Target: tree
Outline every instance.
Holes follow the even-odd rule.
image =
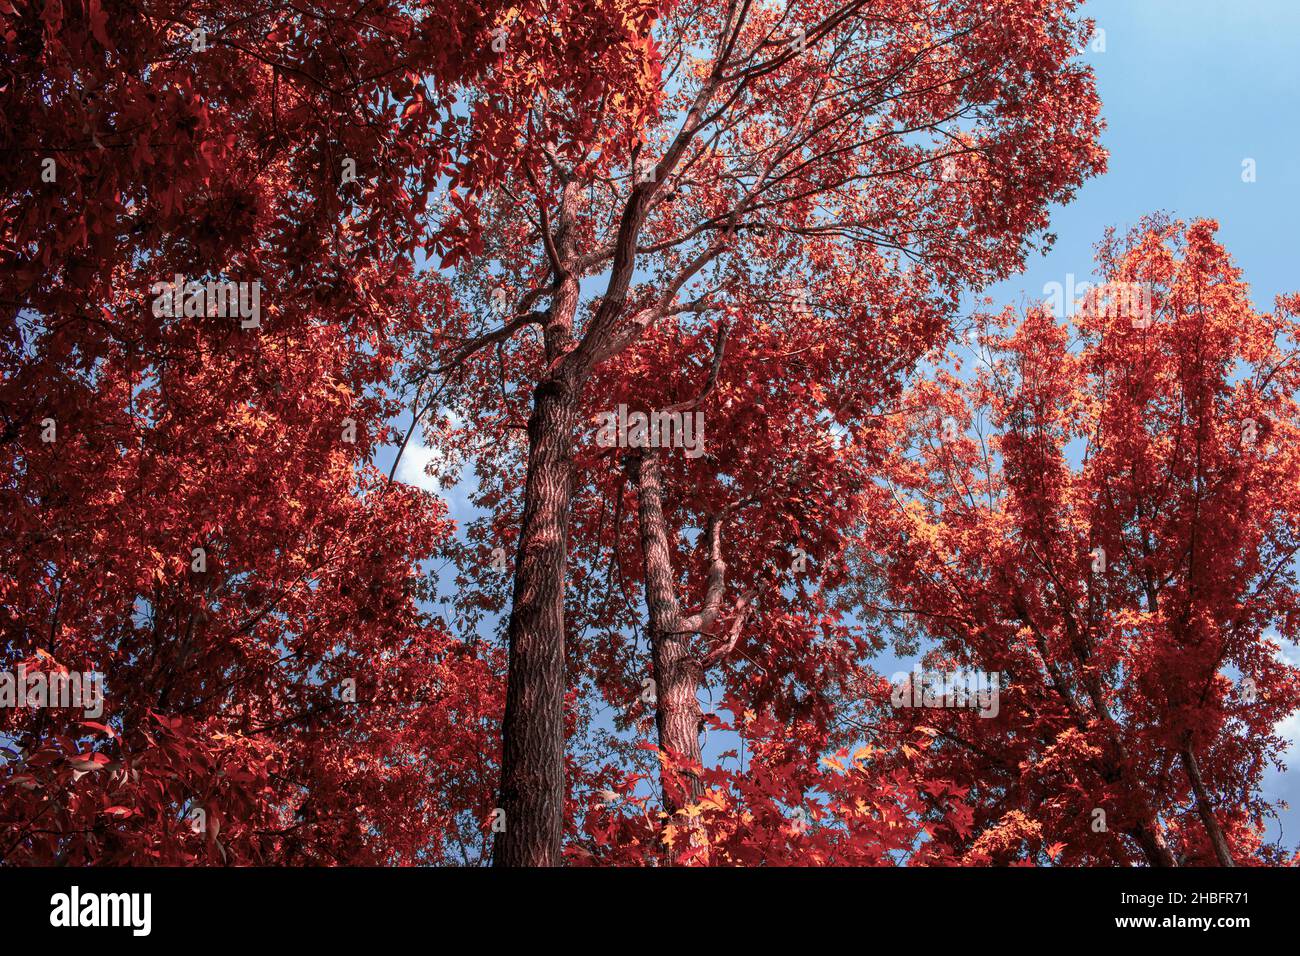
[[[0,856],[22,862],[413,862],[445,858],[477,830],[492,767],[480,739],[499,719],[489,652],[459,646],[419,608],[421,564],[452,530],[440,502],[387,481],[365,463],[387,436],[396,345],[433,319],[452,331],[460,320],[433,283],[415,278],[407,255],[422,244],[429,198],[461,182],[488,183],[514,143],[509,107],[466,115],[456,107],[465,87],[502,64],[496,30],[511,29],[522,50],[509,61],[518,109],[557,87],[578,102],[637,53],[621,4],[383,4],[311,6],[145,3],[33,4],[0,4],[5,59],[0,130],[6,154],[0,210],[0,392],[5,528],[0,554],[5,665],[104,674],[105,712],[87,724],[76,709],[4,711],[8,760]],[[473,216],[448,203],[439,223],[474,241]]]
[[[508,629],[510,654],[500,800],[509,824],[495,846],[501,864],[552,865],[559,861],[564,814],[565,596],[576,430],[587,410],[613,407],[610,396],[591,392],[600,368],[660,327],[693,330],[713,312],[773,297],[773,290],[830,282],[860,283],[864,247],[886,251],[887,268],[950,304],[963,284],[980,285],[1014,271],[1045,224],[1048,203],[1068,199],[1081,180],[1104,167],[1091,73],[1069,58],[1088,25],[1073,20],[1073,4],[1028,0],[991,11],[976,2],[900,3],[883,12],[854,0],[846,3],[801,2],[772,7],[683,3],[664,10],[649,32],[647,72],[628,88],[611,87],[593,115],[557,94],[521,123],[522,161],[480,199],[484,243],[456,261],[458,294],[500,316],[463,344],[427,362],[426,372],[474,366],[464,385],[474,426],[496,437],[517,422],[516,404],[527,401],[527,449]],[[801,320],[788,311],[773,318],[783,332]],[[519,335],[534,326],[541,341]]]
[[[268,329],[255,340],[230,319],[180,317],[159,322],[174,348],[156,363],[128,344],[107,349],[88,370],[53,360],[72,351],[56,326],[40,340],[42,365],[20,351],[4,352],[3,374],[42,385],[41,419],[4,445],[4,545],[0,591],[6,672],[101,674],[104,694],[101,714],[81,707],[3,710],[8,744],[2,853],[7,862],[397,862],[440,851],[452,827],[444,812],[476,812],[482,797],[457,796],[455,777],[471,779],[498,703],[483,666],[415,608],[419,564],[450,530],[443,508],[429,496],[389,482],[364,463],[383,436],[392,401],[374,390],[394,358],[378,329],[367,351],[341,331],[343,319],[317,311],[315,325],[296,333]],[[410,299],[384,298],[392,326],[419,316]],[[444,794],[433,813],[413,813],[419,794],[432,789]]]
[[[1110,232],[1098,249],[1099,280],[1068,325],[1036,306],[1015,329],[1011,312],[985,318],[974,370],[940,372],[911,390],[900,416],[898,450],[878,507],[885,519],[863,534],[863,559],[887,575],[889,614],[905,635],[934,642],[923,663],[928,670],[974,669],[1002,675],[996,715],[986,718],[969,709],[892,708],[889,687],[880,687],[870,720],[885,735],[927,728],[936,740],[917,772],[968,787],[969,814],[934,839],[962,863],[1056,860],[1065,864],[1155,865],[1277,863],[1281,851],[1261,842],[1269,806],[1259,793],[1261,774],[1284,748],[1273,727],[1300,706],[1300,671],[1279,658],[1281,641],[1295,642],[1300,515],[1293,490],[1300,475],[1296,363],[1297,297],[1281,297],[1272,313],[1258,312],[1209,220],[1186,225],[1154,217],[1123,237]]]
[[[671,817],[698,803],[703,792],[699,693],[716,680],[727,696],[806,728],[802,759],[816,766],[822,754],[850,742],[836,737],[834,701],[852,681],[869,643],[849,627],[836,592],[844,582],[843,558],[882,447],[879,422],[908,368],[944,331],[943,316],[922,290],[886,280],[857,285],[844,281],[824,284],[815,305],[799,304],[800,326],[781,330],[772,317],[791,305],[783,300],[743,302],[719,330],[695,397],[680,400],[691,384],[688,370],[667,378],[687,344],[653,332],[597,380],[596,388],[611,390],[619,407],[648,409],[651,423],[664,412],[694,414],[701,439],[707,423],[709,440],[695,451],[653,446],[585,451],[579,462],[597,481],[592,496],[621,501],[625,492],[616,468],[600,468],[600,459],[622,458],[632,492],[624,512],[635,516],[631,539],[640,545],[617,557],[619,567],[644,587],[664,808]],[[631,676],[607,665],[599,681],[607,697],[616,701]],[[622,527],[601,517],[602,550],[622,551]],[[607,628],[620,623],[620,601],[604,604]],[[593,531],[584,515],[575,522],[580,536]],[[696,595],[699,611],[688,614],[686,595]],[[863,275],[888,273],[864,268]]]

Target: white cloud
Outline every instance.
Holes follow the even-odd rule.
[[[441,451],[427,447],[422,443],[417,435],[413,435],[402,455],[395,477],[398,481],[435,493],[440,493],[439,478],[446,466],[446,455]]]

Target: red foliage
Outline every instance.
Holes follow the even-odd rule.
[[[967,785],[975,817],[968,831],[940,830],[940,840],[965,863],[1055,859],[1065,864],[1278,863],[1281,850],[1260,844],[1270,807],[1259,794],[1261,775],[1284,747],[1273,727],[1300,706],[1300,671],[1279,657],[1279,642],[1296,640],[1298,500],[1290,491],[1300,478],[1296,297],[1282,298],[1273,313],[1257,313],[1211,222],[1184,225],[1155,219],[1126,237],[1108,236],[1098,259],[1103,283],[1086,297],[1071,330],[1037,308],[1015,329],[1011,313],[991,317],[979,340],[980,370],[970,375],[943,374],[910,394],[879,522],[865,544],[881,556],[894,604],[908,611],[916,631],[939,642],[926,665],[1001,673],[1000,711],[988,720],[969,710],[879,709],[884,722],[903,734],[924,721],[940,732],[924,771]],[[1146,285],[1149,304],[1130,309],[1125,293]]]
[[[487,861],[591,865],[881,865],[1280,862],[1262,838],[1261,774],[1283,746],[1272,727],[1300,706],[1300,673],[1277,655],[1297,634],[1300,458],[1295,296],[1260,315],[1209,224],[1156,221],[1102,244],[1099,269],[1113,288],[1151,288],[1153,321],[1139,325],[1097,291],[1069,330],[1042,310],[984,317],[982,367],[916,368],[943,350],[960,291],[1014,274],[1045,237],[1048,209],[1106,166],[1091,72],[1071,58],[1086,27],[1066,0],[917,0],[727,4],[638,0],[283,4],[0,0],[0,284],[0,674],[104,676],[104,705],[0,707],[0,862],[15,864],[475,864]],[[936,670],[964,666],[1005,674],[998,714],[901,708],[870,662],[892,636]],[[476,518],[459,538],[444,502],[375,468],[406,406],[450,471],[471,463]],[[603,440],[610,419],[665,411],[699,418],[695,446]],[[459,593],[437,614],[441,568],[454,563]],[[705,732],[737,742],[717,765],[703,755]],[[179,275],[187,307],[174,313],[166,285]],[[234,283],[233,313],[211,283]]]

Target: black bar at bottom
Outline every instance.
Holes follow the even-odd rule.
[[[643,946],[660,931],[681,932],[701,946],[729,947],[747,936],[771,946],[773,925],[799,932],[809,948],[849,934],[867,943],[881,930],[930,946],[1020,939],[1037,946],[1059,946],[1082,935],[1135,936],[1148,941],[1193,933],[1228,942],[1242,932],[1289,930],[1295,922],[1296,869],[889,869],[613,870],[577,869],[520,871],[448,869],[0,869],[0,890],[13,943],[32,937],[88,942],[113,938],[126,945],[192,943],[219,945],[281,940],[292,943],[419,939],[447,946],[467,930],[492,948],[522,936],[533,945],[550,940],[606,947]]]

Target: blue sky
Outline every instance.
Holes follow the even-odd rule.
[[[1162,210],[1183,218],[1210,217],[1221,222],[1220,239],[1237,259],[1254,291],[1256,306],[1270,306],[1275,294],[1300,288],[1296,227],[1300,198],[1300,4],[1295,0],[1092,0],[1084,8],[1105,34],[1105,52],[1087,50],[1082,57],[1094,67],[1107,127],[1102,140],[1110,152],[1109,173],[1086,183],[1073,203],[1054,212],[1052,229],[1059,237],[1052,252],[1029,263],[1026,272],[991,289],[995,302],[1020,302],[1022,294],[1036,298],[1047,281],[1064,282],[1067,272],[1081,278],[1091,272],[1093,246],[1108,226],[1127,227],[1147,212]],[[1255,159],[1257,182],[1242,182],[1242,160]]]
[[[1091,0],[1084,8],[1104,34],[1105,50],[1089,49],[1082,55],[1095,69],[1107,127],[1102,140],[1110,153],[1109,173],[1085,184],[1072,204],[1055,210],[1051,229],[1059,237],[1052,251],[1029,262],[1025,272],[987,290],[996,306],[1040,300],[1047,282],[1065,283],[1072,272],[1079,282],[1092,274],[1093,247],[1108,226],[1127,228],[1148,212],[1163,211],[1184,219],[1210,217],[1221,222],[1219,237],[1243,270],[1257,308],[1269,308],[1276,294],[1300,289],[1300,251],[1295,228],[1300,216],[1300,0]],[[1300,844],[1300,771],[1267,774],[1265,793],[1298,806],[1282,815],[1283,845]],[[422,470],[433,454],[413,439],[397,473],[400,479],[439,491]],[[1300,719],[1297,715],[1281,728],[1292,741],[1287,763],[1300,765]],[[874,663],[885,674],[910,668],[910,663],[886,656]],[[452,514],[463,522],[470,515],[462,492],[451,495]],[[734,740],[708,740],[706,757],[735,746]],[[1243,160],[1254,160],[1255,182],[1243,182]],[[394,457],[390,448],[377,461],[386,471]],[[1300,664],[1300,649],[1285,651],[1292,661]]]

